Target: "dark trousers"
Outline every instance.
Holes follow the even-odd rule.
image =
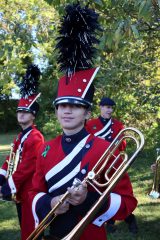
[[[21,203],[16,203],[17,213],[19,221],[20,227],[21,225],[21,215],[22,217],[21,212]]]
[[[135,217],[133,213],[132,213],[124,219],[125,222],[129,224],[133,221]],[[106,223],[113,224],[115,223],[115,220],[111,219]]]

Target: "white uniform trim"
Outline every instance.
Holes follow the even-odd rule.
[[[106,125],[99,131],[94,134],[96,136],[98,136],[102,133],[111,125],[112,121],[111,118]],[[108,132],[107,131],[107,133],[108,133]],[[105,135],[106,135],[106,134],[105,133]]]
[[[12,177],[11,175],[8,179],[8,183],[11,190],[11,194],[13,194],[17,192],[17,190]],[[18,147],[17,151],[21,152],[23,148],[22,147],[21,148],[22,144],[28,136],[33,129],[32,129],[24,135],[21,140],[21,142]]]
[[[104,223],[105,222],[112,218],[118,211],[120,207],[121,203],[121,196],[117,194],[113,193],[111,193],[110,196],[110,205],[108,209],[105,213],[101,215],[96,219],[92,222],[95,225],[99,227],[101,227]]]
[[[22,138],[17,150],[18,151],[21,153],[23,149],[22,145],[25,140],[26,140],[28,136],[31,132],[33,129],[32,129],[26,133]]]
[[[2,169],[0,169],[0,175],[6,176],[7,172],[6,170]]]
[[[97,67],[94,72],[87,86],[86,87],[86,88],[83,93],[81,97],[84,98],[86,94],[87,93],[89,88],[93,81],[100,67]]]
[[[61,161],[55,166],[51,169],[49,171],[45,176],[46,181],[47,181],[52,177],[59,172],[69,164],[73,159],[80,151],[84,146],[85,145],[87,140],[90,135],[90,134],[88,135],[80,141],[80,143],[76,145],[76,146],[69,155],[68,155]]]
[[[105,134],[100,136],[100,137],[104,138],[111,133],[111,129],[109,129]]]
[[[32,211],[35,223],[35,229],[37,227],[39,223],[39,219],[36,213],[36,209],[35,211],[37,201],[43,196],[47,193],[42,192],[40,193],[38,193],[34,198],[32,204]]]
[[[17,192],[17,190],[12,177],[11,175],[8,180],[8,183],[11,190],[11,194],[13,194]]]
[[[75,176],[77,175],[77,174],[80,170],[81,163],[80,163],[67,175],[63,177],[65,178],[63,178],[49,189],[49,191],[50,193],[58,188],[62,186],[71,179]]]

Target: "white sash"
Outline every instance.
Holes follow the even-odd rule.
[[[103,131],[104,133],[106,129],[110,126],[111,126],[112,122],[111,118],[106,125],[99,131],[94,134],[96,136],[100,136],[98,135],[103,134]],[[111,131],[111,129],[110,129],[107,131],[108,132],[103,135],[99,137],[104,137],[110,133]]]
[[[89,138],[90,134],[88,135],[79,142],[75,147],[70,154],[69,154],[56,165],[51,169],[49,171],[45,176],[46,181],[47,181],[59,172],[69,164],[73,159],[80,151],[85,145],[88,138]],[[57,187],[55,186],[51,186],[53,187],[48,190],[51,192]],[[68,176],[69,178],[72,176]],[[67,178],[67,176],[64,177]]]
[[[33,129],[32,129],[26,133],[22,138],[17,150],[17,152],[18,150],[20,154],[21,153],[23,149],[22,145],[27,138],[29,134],[30,134]]]

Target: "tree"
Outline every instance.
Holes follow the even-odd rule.
[[[49,39],[53,39],[56,27],[57,16],[55,10],[43,1],[32,0],[30,1],[14,0],[16,1],[9,0],[5,0],[0,3],[0,44],[0,88],[2,94],[10,95],[10,91],[14,85],[14,79],[19,79],[24,73],[26,69],[27,64],[34,60],[37,57],[44,61],[49,58],[47,56],[52,41]]]
[[[7,102],[8,103],[7,99],[9,99],[11,95],[11,91],[15,86],[15,82],[21,81],[22,77],[26,71],[27,65],[34,61],[34,62],[38,64],[42,71],[47,67],[51,69],[55,63],[53,53],[54,45],[54,41],[56,33],[57,23],[57,14],[55,10],[48,5],[45,1],[39,0],[24,1],[20,0],[2,0],[0,3],[0,71],[0,99],[6,99]],[[45,83],[45,79],[41,78],[42,84],[43,86],[43,80]],[[49,84],[47,93],[49,92],[50,86]],[[4,117],[4,111],[0,116]],[[53,78],[53,73],[49,76]],[[9,116],[5,113],[6,118]],[[40,88],[41,91],[41,85]]]
[[[98,74],[96,84],[97,88],[95,102],[97,104],[102,94],[110,96],[116,100],[118,107],[117,115],[123,119],[127,126],[131,124],[138,127],[144,131],[153,133],[158,143],[158,134],[160,131],[158,127],[160,116],[160,108],[158,102],[160,95],[159,83],[160,79],[160,73],[158,69],[160,56],[159,44],[160,44],[159,32],[160,28],[159,22],[160,8],[160,1],[144,0],[145,1],[139,0],[135,1],[131,0],[95,0],[80,2],[83,4],[89,3],[100,15],[100,22],[103,29],[103,33],[100,37],[101,42],[98,49],[97,59],[95,60],[95,64],[101,66],[101,70]],[[62,15],[64,11],[64,5],[75,1],[64,0],[60,1],[45,0],[48,2]],[[94,115],[98,115],[98,109],[94,108]]]
[[[96,105],[102,95],[107,95],[115,99],[118,107],[116,113],[127,125],[133,125],[147,132],[147,134],[158,136],[158,122],[160,118],[160,110],[158,102],[160,90],[159,89],[160,73],[158,69],[160,56],[159,43],[159,34],[160,26],[159,24],[160,2],[155,0],[90,0],[86,1],[81,1],[81,5],[87,3],[99,13],[99,20],[103,30],[100,36],[100,43],[98,47],[97,56],[95,60],[95,65],[100,65],[101,67],[95,82],[96,87],[95,102]],[[13,79],[19,79],[25,71],[27,63],[37,59],[43,73],[41,81],[40,89],[42,93],[41,102],[41,114],[38,122],[45,131],[53,129],[54,134],[58,126],[56,121],[56,127],[53,126],[52,120],[55,117],[52,105],[52,101],[56,95],[56,91],[57,81],[62,74],[56,62],[57,55],[55,47],[57,34],[57,29],[59,25],[59,16],[64,15],[64,6],[69,3],[78,2],[69,0],[53,0],[39,1],[33,0],[25,3],[20,0],[4,1],[0,5],[1,13],[0,17],[1,23],[0,38],[2,39],[1,43],[0,58],[0,69],[1,73],[0,90],[2,94],[10,94],[10,90],[13,86]],[[94,111],[94,115],[98,115],[98,110],[95,106]]]

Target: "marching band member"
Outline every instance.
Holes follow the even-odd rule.
[[[8,171],[11,171],[9,168],[14,166],[9,166],[10,163],[8,163],[9,157],[7,157],[5,162],[0,170],[0,194],[3,199],[11,199],[12,196],[16,196],[16,205],[20,224],[21,230],[21,239],[26,240],[29,234],[33,231],[34,227],[34,222],[32,213],[31,208],[31,203],[28,197],[28,191],[30,190],[32,182],[32,178],[35,171],[36,162],[36,158],[37,152],[42,143],[44,143],[44,139],[43,136],[33,123],[35,119],[39,109],[39,105],[36,101],[37,97],[38,97],[37,92],[38,80],[40,76],[40,72],[37,66],[31,64],[28,68],[26,73],[20,86],[22,96],[18,104],[17,111],[17,120],[22,130],[14,140],[13,152],[15,156],[14,160],[16,165],[16,169],[12,169],[12,172],[8,175]]]
[[[114,141],[113,140],[122,129],[124,129],[124,126],[122,122],[112,117],[112,114],[114,111],[116,104],[113,100],[107,97],[103,97],[100,102],[99,104],[100,108],[100,116],[97,118],[91,119],[87,121],[86,125],[86,129],[97,136],[101,137],[110,142]],[[125,150],[126,146],[126,142],[125,139],[119,147],[120,152],[121,151]]]
[[[152,188],[149,194],[149,196],[153,199],[155,199],[160,198],[160,153],[159,155],[160,151],[160,148],[156,148],[157,153],[157,157],[155,162],[151,165],[151,171],[154,173],[153,182]]]
[[[100,116],[97,118],[92,119],[88,120],[85,127],[86,127],[87,131],[97,136],[101,137],[110,142],[114,141],[113,140],[122,129],[124,129],[124,124],[120,121],[115,118],[111,117],[115,109],[116,105],[115,101],[112,99],[108,97],[103,97],[100,102],[99,104],[100,108]],[[125,220],[125,221],[128,225],[129,231],[134,234],[138,233],[138,228],[135,216],[132,212]],[[114,225],[115,221],[111,219],[111,220],[107,222],[107,228],[108,232],[115,232],[116,228]],[[120,151],[124,151],[126,147],[126,142],[124,139],[120,145],[119,144],[119,149]]]
[[[36,171],[33,178],[33,188],[30,194],[32,200],[32,209],[35,221],[35,229],[38,225],[57,203],[63,194],[68,190],[70,194],[66,201],[60,206],[59,206],[55,212],[57,216],[51,224],[49,232],[50,236],[46,239],[61,239],[73,228],[97,199],[99,195],[93,188],[83,184],[78,187],[72,188],[72,184],[76,178],[82,181],[104,152],[110,143],[87,132],[84,126],[86,121],[90,115],[94,92],[93,80],[97,73],[99,68],[90,68],[90,64],[87,65],[89,61],[86,57],[88,52],[92,53],[89,43],[93,43],[93,34],[89,33],[96,24],[97,15],[94,11],[85,7],[81,8],[80,4],[73,4],[66,7],[67,15],[63,17],[64,23],[59,32],[64,34],[64,38],[60,36],[58,46],[62,47],[63,43],[65,45],[60,56],[60,61],[64,60],[61,65],[61,69],[66,70],[64,76],[59,79],[57,97],[54,102],[56,114],[63,131],[63,133],[55,138],[45,143],[41,148],[37,158]],[[106,233],[104,228],[104,224],[109,218],[123,219],[131,213],[137,205],[137,201],[133,195],[132,187],[128,175],[126,173],[116,186],[99,213],[95,217],[93,222],[89,224],[80,239],[87,240],[92,236],[92,240],[106,240]],[[65,55],[68,50],[68,56]],[[92,23],[92,27],[88,24]],[[76,43],[80,40],[80,44]],[[75,34],[78,30],[78,35]],[[73,51],[69,48],[74,48]]]
[[[75,178],[82,180],[92,168],[103,153],[110,143],[87,132],[84,127],[84,123],[90,114],[91,99],[88,98],[92,90],[89,86],[97,70],[98,69],[92,69],[88,70],[82,71],[75,73],[68,85],[65,86],[65,76],[60,79],[57,99],[55,101],[56,111],[57,117],[62,127],[63,134],[45,143],[38,156],[36,172],[33,179],[33,190],[31,193],[33,200],[32,207],[36,227],[40,222],[49,212],[55,205],[69,187],[70,197],[57,209],[56,214],[59,216],[55,219],[49,233],[60,239],[68,233],[78,221],[79,217],[91,206],[96,197],[94,190],[83,186],[79,189],[74,190],[70,188]],[[81,239],[86,240],[91,236],[93,240],[106,239],[106,235],[103,226],[105,222],[111,218],[121,220],[128,216],[135,208],[137,204],[137,201],[134,197],[130,181],[128,176],[126,173],[120,182],[119,182],[110,195],[103,212],[89,225]],[[85,78],[87,83],[82,82]],[[82,89],[79,93],[78,89]],[[86,93],[84,97],[82,96]]]

